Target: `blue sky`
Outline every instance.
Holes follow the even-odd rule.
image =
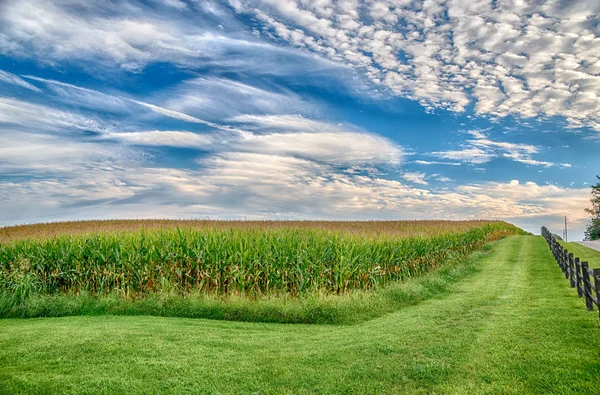
[[[404,219],[505,219],[536,233],[543,224],[560,234],[562,217],[568,215],[574,238],[582,238],[590,184],[600,172],[600,6],[596,0],[527,2],[499,0],[392,1],[274,0],[190,1],[186,0],[56,1],[8,0],[0,3],[0,225],[91,218]]]

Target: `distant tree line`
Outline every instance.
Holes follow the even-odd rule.
[[[600,176],[597,176],[599,181],[594,185],[592,185],[592,189],[591,194],[592,196],[590,200],[592,204],[592,208],[586,208],[585,211],[589,213],[592,217],[590,222],[585,231],[584,240],[600,240]]]

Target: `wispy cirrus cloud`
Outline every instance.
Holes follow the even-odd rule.
[[[178,0],[161,2],[147,2],[136,0],[109,0],[105,2],[66,0],[55,1],[43,0],[23,0],[16,2],[0,2],[0,54],[22,58],[34,58],[50,64],[57,62],[74,63],[89,71],[104,73],[115,68],[132,73],[142,72],[148,65],[158,62],[168,62],[183,68],[208,68],[267,75],[333,68],[333,63],[310,54],[271,44],[254,36],[224,2],[206,0],[201,2],[183,2]],[[293,58],[294,62],[280,62],[286,58]]]
[[[139,108],[132,109],[132,105],[140,106],[148,109],[157,114],[187,122],[214,126],[213,123],[198,118],[185,113],[161,106],[120,95],[108,94],[95,90],[63,82],[26,75],[22,77],[44,83],[51,87],[55,87],[55,92],[60,96],[63,101],[71,104],[75,104],[80,107],[86,107],[90,109],[98,110],[102,109],[121,113],[134,112],[139,110]]]
[[[86,130],[101,131],[105,129],[103,122],[99,118],[89,117],[69,111],[65,111],[44,105],[16,99],[0,96],[0,124],[3,123],[28,128],[32,131],[40,130],[45,131],[51,130],[58,131],[72,128],[80,130]]]
[[[428,185],[428,182],[424,179],[426,178],[426,174],[421,172],[407,172],[402,174],[402,178],[405,180],[415,184],[426,185]]]
[[[1,82],[18,86],[37,92],[41,92],[39,88],[29,83],[18,76],[14,74],[6,72],[7,71],[0,70],[0,82]]]
[[[86,168],[104,167],[110,164],[119,162],[124,166],[129,160],[138,156],[117,145],[98,144],[90,141],[82,141],[68,134],[44,133],[38,130],[34,133],[26,132],[8,127],[0,127],[0,173],[4,176],[18,175],[31,178],[46,177],[72,177],[74,173]]]
[[[442,165],[455,166],[459,166],[463,163],[459,162],[447,162],[433,161],[419,160],[415,160],[414,163],[416,164],[429,166],[430,165]]]
[[[571,165],[567,163],[558,164],[550,162],[533,159],[532,155],[540,153],[540,147],[534,145],[491,140],[483,131],[477,130],[472,130],[467,132],[472,137],[466,140],[461,149],[455,150],[432,152],[431,155],[444,159],[455,160],[462,162],[476,165],[486,163],[497,158],[503,158],[528,165],[537,166],[550,167],[555,166],[570,167]]]
[[[194,24],[177,14],[176,9],[169,19],[163,16],[168,15],[168,8],[161,10],[150,7],[141,2],[124,2],[116,3],[108,2],[104,6],[95,2],[82,2],[63,0],[58,2],[25,0],[17,2],[3,2],[0,6],[0,32],[4,39],[0,41],[0,52],[13,53],[20,51],[25,47],[30,47],[31,53],[48,60],[94,58],[98,61],[114,63],[125,69],[136,70],[154,61],[166,59],[183,64],[194,58],[202,59],[222,55],[226,48],[242,48],[252,46],[252,42],[231,38],[204,28],[198,23]]]
[[[282,87],[260,87],[256,85],[221,77],[201,77],[187,80],[161,93],[161,97],[166,97],[165,106],[190,114],[209,119],[221,119],[234,118],[238,116],[265,115],[298,114],[315,115],[320,111],[317,105]]]
[[[154,130],[152,131],[118,132],[107,133],[105,137],[109,139],[115,139],[127,144],[169,147],[192,148],[206,149],[211,147],[214,142],[214,137],[205,134],[203,135],[186,131],[176,131]]]

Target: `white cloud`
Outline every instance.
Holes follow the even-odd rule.
[[[75,140],[70,136],[66,136],[18,131],[8,128],[0,128],[0,173],[4,175],[17,174],[22,174],[30,177],[54,175],[60,173],[62,177],[70,177],[89,164],[95,163],[97,165],[106,166],[118,160],[124,163],[126,155],[119,146],[109,146]]]
[[[154,62],[169,62],[184,67],[233,67],[237,71],[251,69],[256,72],[277,73],[270,65],[275,65],[284,56],[296,56],[298,61],[301,54],[263,42],[251,36],[247,40],[240,36],[245,27],[219,2],[199,2],[190,7],[180,0],[169,0],[162,2],[166,7],[153,7],[141,2],[127,0],[109,4],[94,1],[84,2],[73,0],[52,1],[48,0],[23,0],[14,2],[0,2],[0,54],[19,57],[32,57],[36,60],[53,64],[57,61],[79,62],[82,67],[94,72],[116,66],[127,71],[137,72]],[[295,65],[293,69],[322,67],[327,62],[305,55],[302,65]],[[212,24],[219,20],[218,29]]]
[[[406,180],[407,181],[417,184],[425,185],[429,185],[427,181],[425,181],[426,175],[425,173],[415,172],[407,172],[402,174],[402,178]]]
[[[19,86],[36,92],[40,92],[40,89],[17,76],[11,73],[5,72],[7,71],[0,70],[0,81],[6,83]]]
[[[334,164],[349,165],[364,163],[375,164],[399,164],[401,156],[401,149],[391,142],[381,137],[364,133],[341,132],[337,133],[325,132],[294,132],[292,133],[278,133],[248,136],[237,145],[240,150],[248,150],[252,152],[278,153],[284,155],[308,158],[319,161],[323,161]]]
[[[390,165],[394,166],[399,165],[403,154],[401,147],[386,138],[366,132],[348,130],[342,126],[309,119],[295,115],[271,116],[243,115],[233,118],[233,121],[243,123],[243,132],[239,141],[232,143],[230,149],[247,152],[298,157],[331,164],[349,166],[360,164],[383,165]]]
[[[493,159],[493,155],[477,147],[473,147],[471,148],[466,148],[459,150],[452,150],[440,152],[433,152],[432,154],[441,158],[454,160],[458,160],[464,162],[475,164],[480,164],[485,163]]]
[[[347,130],[341,126],[288,115],[279,117],[244,116],[236,118],[247,130],[240,133],[226,129],[200,134],[184,131],[165,131],[151,130],[128,132],[103,131],[103,139],[81,141],[76,134],[60,133],[55,129],[43,132],[49,127],[25,116],[20,122],[37,128],[36,133],[26,133],[5,125],[0,133],[0,172],[6,176],[0,183],[0,198],[3,202],[2,223],[57,219],[82,218],[81,213],[96,217],[219,216],[223,217],[367,219],[412,218],[503,218],[532,227],[539,221],[565,214],[569,215],[575,228],[585,221],[583,210],[589,197],[588,189],[567,189],[556,186],[514,181],[509,183],[491,182],[442,189],[428,186],[429,178],[445,183],[452,180],[435,174],[428,176],[420,172],[404,172],[399,175],[417,187],[384,177],[377,167],[396,167],[402,159],[402,148],[384,138],[365,132]],[[186,170],[147,166],[145,153],[130,145],[193,147],[207,151],[196,160],[200,167]],[[11,105],[23,114],[45,113],[51,120],[67,118],[61,128],[78,128],[78,118],[56,110],[2,99],[1,103]],[[511,150],[516,146],[493,143],[481,132],[473,132],[474,139],[485,141],[480,145]],[[524,146],[523,152],[533,152],[532,147]],[[6,117],[15,111],[0,111]]]
[[[85,107],[97,110],[102,109],[117,112],[134,112],[140,110],[131,108],[132,103],[146,108],[158,114],[187,122],[216,126],[216,125],[185,113],[142,101],[137,100],[122,96],[109,94],[59,81],[46,79],[28,75],[23,78],[25,78],[41,82],[46,84],[51,87],[55,88],[55,92],[60,95],[65,102],[75,104],[81,107]]]
[[[585,219],[580,208],[587,204],[589,189],[570,189],[527,182],[481,182],[460,187],[448,183],[437,189],[427,181],[451,182],[447,176],[397,170],[404,157],[403,148],[385,138],[348,125],[318,121],[325,111],[291,92],[256,78],[254,85],[217,76],[195,78],[141,100],[116,93],[111,95],[61,82],[0,72],[0,81],[35,91],[26,79],[44,83],[44,91],[54,92],[63,110],[11,98],[0,98],[0,179],[1,222],[37,221],[51,214],[53,219],[82,218],[82,214],[101,217],[210,216],[362,219],[417,218],[505,218],[529,224],[568,213],[577,224]],[[373,82],[386,86],[397,94],[420,101],[425,107],[462,111],[471,103],[479,113],[500,117],[510,114],[525,116],[566,116],[572,126],[597,126],[600,59],[596,53],[598,30],[588,17],[590,8],[550,1],[520,8],[499,0],[493,10],[487,2],[450,0],[443,2],[389,2],[381,1],[267,0],[256,7],[252,1],[231,1],[236,11],[252,13],[263,26],[261,37],[286,41],[342,64],[361,69]],[[154,14],[142,3],[120,2],[121,8],[111,10],[97,2],[25,1],[0,3],[0,53],[10,56],[27,56],[50,63],[81,60],[100,68],[111,64],[136,72],[149,63],[167,61],[178,65],[235,70],[239,75],[272,74],[322,67],[326,62],[280,62],[292,52],[257,40],[242,40],[226,22],[222,35],[202,26],[201,19],[181,18],[184,2],[168,0]],[[473,130],[470,139],[458,149],[434,153],[440,160],[415,160],[414,164],[458,166],[462,163],[479,164],[500,157],[534,166],[559,166],[536,158],[542,147],[499,141]],[[204,152],[196,158],[197,167],[182,170],[150,165],[143,146],[193,147]],[[107,126],[104,121],[65,110],[70,106],[129,116],[126,127]],[[157,130],[142,123],[156,114],[189,123],[184,126],[167,126],[179,130]],[[185,13],[198,6],[215,17],[225,15],[218,2],[189,3]],[[200,133],[185,129],[208,129],[198,123],[215,129]],[[97,132],[92,138],[81,132],[89,130]]]
[[[431,161],[419,160],[415,160],[413,163],[421,165],[442,165],[459,166],[463,163],[460,162],[447,162]]]
[[[397,181],[383,179],[376,175],[367,175],[340,173],[329,166],[312,160],[273,154],[242,152],[225,152],[202,159],[202,170],[132,167],[124,168],[95,165],[88,165],[67,179],[31,179],[19,181],[0,181],[0,196],[6,209],[0,221],[39,221],[39,216],[53,214],[58,219],[74,217],[85,207],[85,215],[105,218],[141,216],[146,217],[193,217],[204,216],[266,218],[382,219],[397,218],[412,219],[425,218],[465,219],[474,218],[495,218],[509,220],[536,232],[541,224],[550,224],[554,218],[567,214],[574,229],[582,228],[587,215],[582,210],[589,198],[589,189],[569,189],[556,186],[514,181],[509,183],[487,182],[447,189],[411,187]],[[20,213],[17,219],[9,212]],[[34,210],[24,210],[25,205]]]
[[[187,4],[184,2],[180,0],[163,0],[164,4],[170,7],[171,7],[175,8],[179,10],[183,10],[187,8]]]
[[[312,2],[301,0],[263,1],[255,0],[237,1],[233,3],[237,12],[252,14],[263,24],[263,33],[274,36],[300,48],[305,48],[340,63],[362,69],[373,82],[386,86],[396,94],[419,101],[428,108],[445,108],[461,112],[472,102],[478,114],[502,117],[512,114],[524,117],[564,116],[575,127],[590,127],[600,131],[600,58],[595,50],[600,44],[600,33],[595,22],[600,8],[596,0],[527,2],[476,0],[457,0],[420,2],[356,1],[333,2],[319,8]]]
[[[211,123],[203,120],[196,117],[191,116],[182,112],[173,110],[152,104],[140,101],[136,101],[132,101],[142,106],[148,108],[152,111],[160,114],[165,116],[181,120],[187,122],[204,124],[209,125],[215,125]]]
[[[568,215],[574,223],[583,223],[588,218],[583,209],[589,202],[589,189],[573,189],[565,188],[554,185],[539,185],[533,182],[520,183],[517,179],[508,183],[492,182],[481,185],[464,185],[457,188],[458,193],[474,196],[479,196],[496,211],[496,216],[502,218],[521,218],[543,216],[554,216],[558,217]],[[488,198],[495,201],[487,201]]]
[[[157,131],[142,131],[122,133],[109,133],[104,136],[111,139],[116,139],[128,144],[156,146],[166,146],[192,148],[209,148],[213,142],[213,138],[208,135],[202,135],[190,132],[182,131]]]
[[[266,89],[229,79],[212,77],[203,77],[188,80],[160,94],[166,98],[164,106],[189,114],[209,119],[215,119],[232,118],[239,122],[244,122],[244,116],[252,117],[246,114],[257,114],[261,116],[267,114],[305,114],[312,115],[318,112],[316,106],[304,100],[294,93],[283,89],[274,90]]]
[[[168,216],[213,216],[265,218],[342,218],[346,219],[403,218],[493,218],[510,219],[532,229],[555,216],[567,214],[575,227],[582,225],[586,217],[582,210],[589,197],[588,189],[570,189],[530,182],[491,182],[440,188],[428,186],[429,178],[445,183],[451,179],[435,174],[429,176],[421,172],[403,172],[399,175],[410,184],[383,177],[380,167],[395,167],[402,161],[402,148],[383,137],[338,125],[292,115],[271,116],[241,115],[234,118],[240,129],[226,127],[201,134],[183,130],[118,132],[97,126],[104,138],[82,141],[76,135],[57,131],[86,127],[90,122],[72,114],[46,107],[4,98],[0,102],[6,111],[1,111],[5,125],[0,136],[0,171],[7,176],[0,184],[0,197],[3,202],[2,222],[38,221],[48,215],[56,215],[52,219],[82,218],[77,213],[103,217],[130,217],[137,213],[145,217]],[[200,167],[186,170],[147,166],[146,157],[141,149],[143,145],[185,147],[193,147],[206,152],[196,160]],[[482,131],[472,131],[470,144],[498,155],[517,152],[524,161],[538,151],[536,146],[492,141]],[[36,133],[25,133],[9,125],[18,120],[17,125],[35,128]]]
[[[443,159],[456,160],[467,163],[474,164],[483,164],[500,157],[528,165],[550,167],[559,165],[551,162],[535,160],[531,156],[540,152],[540,147],[528,144],[524,144],[496,141],[489,139],[484,132],[477,130],[467,132],[473,137],[462,144],[463,148],[459,150],[453,150],[437,152],[432,152],[432,155]],[[563,167],[569,167],[569,164],[559,164]]]
[[[306,118],[300,115],[295,114],[291,115],[262,115],[244,114],[230,118],[230,122],[243,123],[244,127],[265,130],[289,131],[324,132],[337,132],[349,129],[341,124],[335,125],[324,122]],[[350,129],[354,128],[352,125]]]
[[[59,110],[46,106],[4,97],[0,97],[0,123],[4,123],[23,126],[33,132],[37,130],[52,130],[59,131],[67,128],[71,129],[101,131],[105,130],[103,123],[99,120],[73,113]]]

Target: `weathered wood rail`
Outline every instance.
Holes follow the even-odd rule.
[[[570,286],[577,289],[578,296],[585,299],[587,311],[598,311],[600,317],[600,268],[590,269],[586,261],[580,261],[580,258],[576,257],[566,249],[557,241],[555,237],[546,227],[541,227],[541,235],[545,238],[556,261],[570,283]]]

